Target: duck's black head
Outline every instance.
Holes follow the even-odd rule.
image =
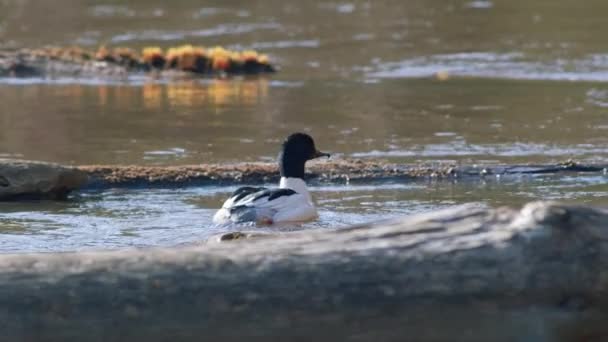
[[[304,178],[304,170],[306,161],[324,156],[329,157],[329,154],[318,151],[315,146],[314,141],[308,134],[302,133],[293,133],[287,137],[282,146],[282,149],[279,155],[279,165],[281,177],[285,177]]]

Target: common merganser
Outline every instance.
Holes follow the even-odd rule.
[[[301,222],[315,219],[318,215],[304,180],[305,163],[310,160],[324,156],[330,158],[329,154],[318,151],[315,146],[314,141],[307,133],[293,133],[287,137],[283,144],[278,158],[280,174],[279,188],[252,187],[248,186],[237,189],[224,203],[221,209],[216,212],[213,219],[214,223],[221,224],[230,223],[255,222],[259,224],[270,224],[284,222]]]

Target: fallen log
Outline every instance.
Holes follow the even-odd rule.
[[[487,209],[469,206],[337,230],[299,232],[281,235],[235,234],[199,246],[121,251],[50,254],[0,255],[0,330],[6,340],[49,341],[202,341],[287,341],[607,341],[608,334],[608,210],[536,201],[518,210],[505,208]]]

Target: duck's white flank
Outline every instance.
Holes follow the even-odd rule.
[[[318,214],[312,200],[311,195],[307,188],[306,184],[302,178],[281,177],[279,188],[285,188],[293,190],[298,193],[284,198],[285,203],[280,210],[275,213],[272,219],[273,222],[288,222],[309,221],[317,218]],[[283,198],[280,197],[275,200],[279,201]]]
[[[269,201],[268,196],[253,200],[254,195],[243,198],[235,202],[233,197],[226,200],[223,206],[215,215],[213,221],[216,223],[226,223],[232,221],[231,208],[239,206],[246,206],[252,208],[256,222],[265,223],[298,222],[313,220],[318,217],[316,209],[312,201],[311,195],[307,188],[306,183],[301,178],[282,177],[278,188],[295,190],[295,194],[277,197]]]

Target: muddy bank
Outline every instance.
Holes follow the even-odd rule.
[[[535,202],[518,209],[503,208],[489,209],[467,206],[338,230],[308,231],[279,235],[225,237],[224,242],[186,247],[78,253],[0,255],[0,327],[6,340],[34,341],[165,341],[169,340],[276,341],[480,341],[604,341],[608,337],[607,320],[608,211],[588,207]]]
[[[403,181],[430,178],[446,179],[490,177],[531,174],[553,174],[569,172],[607,173],[608,165],[584,165],[569,161],[561,164],[543,165],[507,165],[477,166],[435,165],[431,166],[388,163],[386,161],[350,160],[335,160],[310,163],[307,168],[307,180],[312,183],[329,184],[364,183],[390,181]],[[199,185],[224,185],[269,183],[278,182],[279,176],[276,163],[243,163],[241,164],[209,164],[174,166],[127,166],[93,165],[77,167],[91,176],[87,188],[156,186],[161,187]]]
[[[8,159],[0,159],[0,200],[27,198],[65,198],[69,192],[81,189],[100,189],[116,187],[169,187],[276,183],[280,179],[276,163],[205,164],[176,166],[128,166],[96,165],[69,167],[56,164],[33,161]],[[347,184],[410,181],[428,179],[463,179],[496,178],[528,174],[593,173],[607,174],[608,165],[583,165],[572,162],[552,165],[517,165],[471,166],[437,165],[433,166],[397,164],[378,161],[360,160],[330,160],[310,163],[306,177],[311,184]]]

